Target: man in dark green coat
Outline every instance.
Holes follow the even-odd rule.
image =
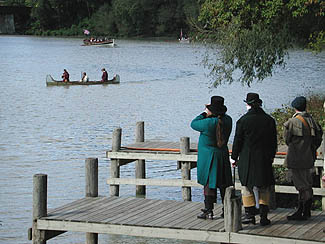
[[[191,128],[200,132],[198,147],[197,172],[197,177],[198,183],[204,186],[205,205],[205,209],[202,209],[202,214],[197,217],[205,219],[208,218],[213,219],[213,205],[216,201],[216,194],[217,188],[219,188],[221,197],[223,201],[226,186],[227,187],[233,185],[232,180],[228,146],[227,146],[229,137],[232,130],[232,118],[226,114],[227,109],[224,105],[224,98],[219,96],[212,96],[210,105],[206,105],[206,110],[191,122]]]
[[[233,145],[231,158],[235,161],[234,165],[238,165],[239,178],[243,187],[242,190],[242,198],[245,209],[245,217],[243,223],[251,223],[255,224],[255,207],[256,203],[254,195],[254,191],[257,192],[261,218],[260,224],[264,226],[270,224],[270,220],[267,220],[268,206],[270,195],[270,186],[275,184],[273,173],[272,165],[277,149],[277,136],[275,120],[267,114],[264,111],[261,107],[262,101],[257,93],[248,93],[246,100],[248,112],[239,119],[236,124],[236,131]]]

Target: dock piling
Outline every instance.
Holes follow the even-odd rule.
[[[37,227],[37,219],[48,216],[47,215],[47,175],[45,174],[35,174],[33,177],[33,217],[32,232],[32,236],[33,244],[46,244],[46,232],[42,230],[38,230]]]
[[[226,188],[225,196],[224,201],[224,227],[226,232],[237,232],[242,229],[241,216],[241,211],[242,207],[241,202],[241,198],[240,196],[236,196],[235,192],[235,188],[232,186]]]
[[[189,162],[181,162],[181,168],[182,180],[191,180],[191,163]],[[189,154],[190,150],[190,138],[188,137],[184,137],[180,138],[180,153],[183,154]],[[191,187],[182,187],[182,197],[184,201],[191,201]]]
[[[113,133],[112,140],[112,152],[116,152],[120,150],[121,146],[121,141],[122,129],[120,128],[116,128]],[[117,159],[111,159],[111,163],[110,176],[112,178],[119,178],[120,176],[120,169],[119,160]],[[110,185],[110,196],[119,196],[119,185]]]
[[[135,175],[136,179],[144,179],[146,178],[145,169],[145,160],[137,160],[135,166]],[[136,142],[144,142],[144,121],[140,121],[136,123]],[[136,196],[144,196],[146,193],[146,186],[142,185],[136,185]]]
[[[85,162],[85,176],[86,180],[85,193],[86,197],[98,197],[98,159],[96,158],[87,158]],[[97,244],[98,242],[98,234],[96,233],[86,233],[86,244]]]

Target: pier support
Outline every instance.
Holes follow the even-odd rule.
[[[241,204],[241,197],[235,195],[235,188],[232,186],[226,188],[225,196],[224,201],[224,223],[225,231],[228,232],[237,232],[242,229],[241,216],[242,205]]]
[[[47,215],[47,175],[45,174],[35,174],[33,177],[33,217],[32,232],[32,236],[33,244],[46,244],[46,231],[37,229],[37,219],[42,217],[46,217]]]
[[[116,128],[113,133],[112,140],[112,152],[116,152],[120,150],[121,146],[121,141],[122,129],[120,128]],[[120,176],[120,169],[119,160],[117,159],[111,159],[111,163],[110,176],[112,178],[119,178]],[[119,196],[119,185],[110,185],[110,196]]]
[[[85,179],[86,177],[85,193],[86,197],[98,197],[98,159],[96,158],[87,158],[85,162]],[[98,234],[96,233],[86,233],[86,244],[98,244]]]
[[[181,168],[182,180],[191,180],[191,163],[189,162],[181,162]],[[184,137],[180,138],[180,153],[183,154],[189,154],[190,150],[190,138],[188,137]],[[191,201],[191,187],[182,187],[182,197],[184,201]]]
[[[135,166],[135,175],[136,179],[144,179],[146,178],[145,169],[145,160],[137,160]],[[144,142],[144,121],[140,121],[136,123],[136,142]],[[136,196],[144,196],[146,193],[146,186],[144,186],[136,185]]]

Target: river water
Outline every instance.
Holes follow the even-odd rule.
[[[189,125],[192,119],[204,110],[204,104],[209,103],[211,95],[224,95],[229,114],[233,117],[234,123],[245,111],[244,100],[247,92],[258,92],[263,102],[265,110],[269,112],[287,103],[297,95],[305,94],[315,90],[320,93],[325,92],[325,53],[316,55],[300,50],[292,50],[286,68],[278,70],[274,76],[249,88],[236,83],[211,89],[207,71],[200,64],[204,50],[204,46],[181,44],[174,42],[116,40],[117,48],[93,47],[81,46],[82,40],[73,38],[49,38],[18,36],[0,36],[0,195],[0,243],[31,243],[27,238],[27,229],[31,226],[32,212],[32,180],[35,173],[43,173],[48,175],[48,208],[54,208],[83,197],[85,188],[84,167],[85,159],[89,157],[99,157],[99,195],[109,196],[109,187],[105,182],[109,175],[110,161],[105,158],[105,151],[111,148],[112,131],[117,127],[122,127],[122,145],[135,141],[135,126],[137,121],[145,121],[145,139],[178,141],[180,137],[187,136],[194,142],[198,140],[198,133],[192,130]],[[71,80],[79,80],[82,71],[86,71],[92,81],[100,79],[103,66],[109,71],[110,78],[117,72],[121,78],[121,84],[104,86],[46,87],[45,80],[47,74],[51,74],[55,79],[60,79],[64,68],[69,71]],[[149,162],[147,166],[147,177],[152,178],[180,178],[180,172],[176,170],[175,162]],[[100,243],[193,243],[182,241],[107,235],[99,235]],[[181,190],[177,188],[159,187],[148,187],[147,194],[148,198],[181,200]],[[67,233],[48,242],[51,243],[85,243],[85,235],[81,233]],[[134,177],[134,164],[122,167],[121,177]],[[121,186],[120,192],[121,196],[134,196],[135,186]],[[193,189],[193,201],[202,201],[201,189]],[[192,178],[197,178],[193,169]]]

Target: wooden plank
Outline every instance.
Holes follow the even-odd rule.
[[[154,220],[155,220],[160,217],[159,216],[164,214],[169,209],[174,205],[174,202],[172,201],[164,201],[163,203],[153,209],[154,210],[147,214],[146,215],[146,216],[140,219],[132,219],[127,223],[130,224],[145,226],[151,226],[150,223]]]
[[[88,198],[84,197],[86,198],[82,198],[69,203],[63,205],[59,207],[48,210],[48,216],[52,215],[53,213],[54,215],[58,212],[60,212],[64,210],[65,211],[69,209],[72,209],[78,206],[83,204],[87,201],[89,201]]]
[[[178,209],[182,208],[184,205],[183,206],[182,202],[176,202],[178,201],[172,202],[171,200],[170,204],[166,205],[168,204],[164,205],[164,206],[160,212],[155,215],[155,218],[151,219],[153,220],[145,223],[147,226],[151,226],[155,227],[156,226],[160,226],[160,224],[172,217]],[[132,223],[133,222],[129,223],[132,224]]]
[[[192,204],[184,209],[183,208],[183,213],[175,219],[169,222],[168,225],[164,225],[164,227],[169,227],[173,226],[175,228],[181,228],[181,224],[185,221],[190,219],[191,220],[194,218],[196,218],[196,211],[200,209],[201,206],[202,208],[202,203],[196,202],[192,202]]]
[[[58,218],[58,217],[66,215],[66,214],[74,211],[87,205],[92,203],[93,201],[93,199],[91,198],[84,198],[84,201],[79,202],[75,205],[69,204],[59,208],[55,209],[46,217],[44,217],[48,219],[53,218]]]
[[[248,233],[252,233],[260,235],[269,235],[270,233],[274,233],[275,229],[279,227],[279,225],[282,225],[284,219],[286,219],[287,210],[283,208],[282,208],[271,211],[268,215],[268,217],[271,221],[271,225],[269,226],[263,226],[263,227],[258,229],[254,228],[251,228],[250,231],[247,227],[246,230],[247,231],[242,231]]]
[[[103,221],[111,216],[113,216],[119,212],[118,210],[122,207],[126,206],[128,203],[133,201],[133,198],[122,198],[123,200],[119,202],[117,202],[109,203],[103,211],[97,214],[94,214],[88,222],[92,222],[96,223],[105,222]]]
[[[104,197],[100,198],[89,198],[89,201],[82,205],[73,209],[63,212],[60,213],[55,215],[56,216],[51,216],[57,220],[64,220],[70,218],[71,216],[75,216],[77,214],[81,212],[87,211],[87,210],[92,208],[93,207],[95,202],[107,201],[107,198],[103,198]]]
[[[292,239],[277,237],[273,236],[273,237],[264,236],[252,235],[248,234],[236,233],[231,232],[230,234],[229,232],[230,238],[229,243],[240,243],[247,244],[245,243],[254,244],[304,244],[319,244],[321,243],[316,241],[310,240],[302,240]]]
[[[321,217],[321,219],[318,225],[311,229],[301,237],[299,238],[308,239],[314,239],[317,235],[318,240],[320,240],[324,237],[325,233],[322,233],[325,228],[325,216],[323,214],[319,217]]]
[[[171,179],[145,179],[125,178],[110,178],[108,179],[107,180],[107,184],[120,185],[125,185],[123,184],[132,185],[144,185],[149,186],[147,185],[156,186],[160,186],[181,187],[199,187],[203,188],[203,186],[199,184],[194,180]]]
[[[71,220],[78,221],[88,221],[93,220],[94,216],[95,218],[103,212],[111,205],[109,201],[105,202],[104,202],[99,205],[95,206],[91,209],[71,218]],[[125,200],[118,203],[113,206],[111,206],[110,210],[115,213],[118,211],[124,211],[121,209],[129,209],[128,203],[129,204],[133,204],[137,203],[139,199],[133,199],[130,201],[125,201]]]
[[[126,224],[130,221],[134,219],[139,219],[143,215],[145,216],[147,211],[151,211],[154,207],[160,204],[162,204],[162,202],[157,200],[149,200],[147,199],[146,201],[142,202],[139,203],[134,206],[128,210],[127,210],[115,215],[115,216],[105,220],[107,222],[113,224]]]
[[[75,222],[71,222],[44,220],[40,220],[37,224],[37,228],[45,230],[51,229],[63,231],[89,232],[93,233],[112,234],[134,236],[148,237],[157,238],[169,238],[174,239],[194,241],[217,242],[229,242],[229,233],[225,232],[221,233],[217,232],[197,231],[193,230],[186,230],[166,228],[143,227],[137,226],[115,225],[105,224],[91,223]]]
[[[291,238],[302,239],[305,235],[307,233],[312,229],[313,229],[318,226],[321,222],[325,220],[323,215],[321,211],[313,211],[311,218],[306,221],[303,222],[305,222],[303,226],[302,224],[301,227],[296,229],[293,233],[291,233],[289,237]],[[316,238],[313,239],[317,240]]]

